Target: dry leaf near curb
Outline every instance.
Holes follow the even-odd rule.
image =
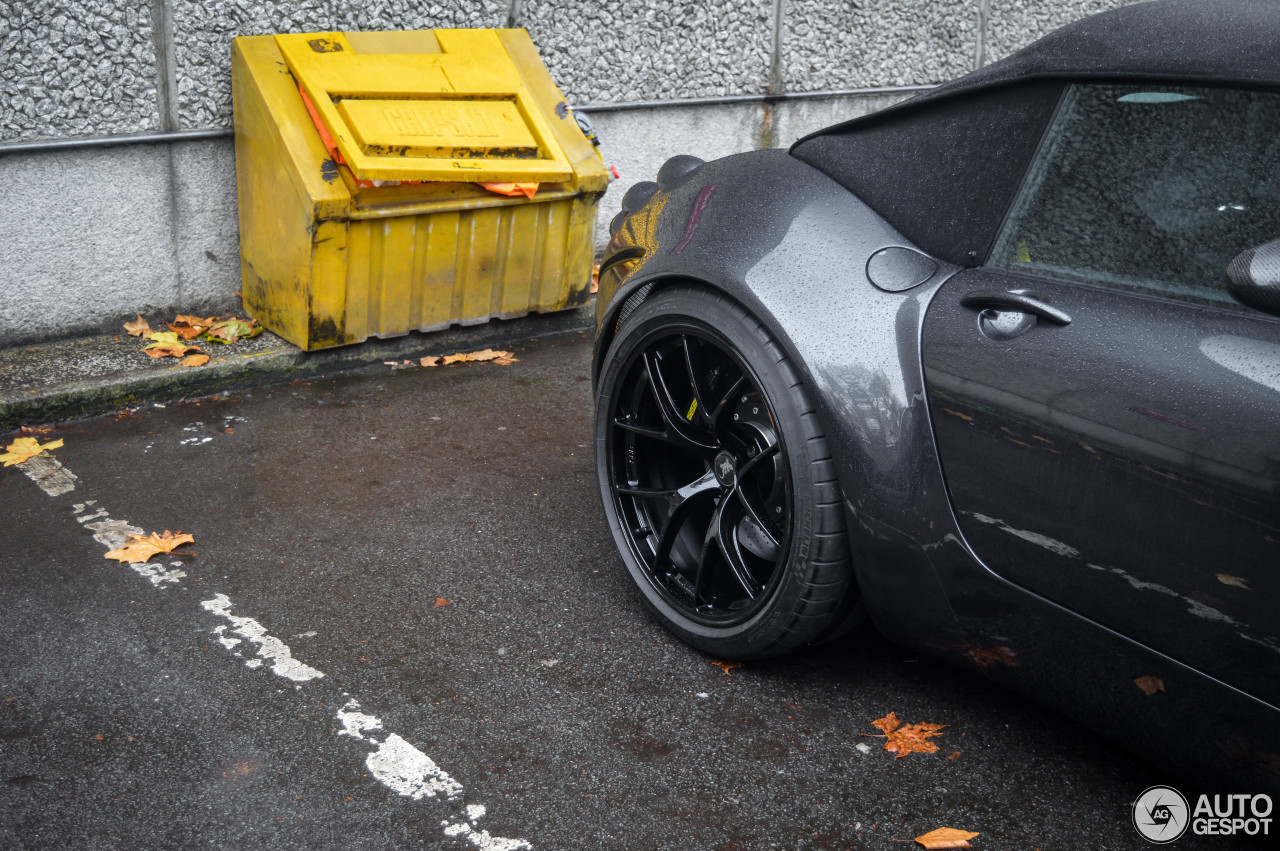
[[[41,455],[46,451],[63,447],[64,441],[60,439],[41,445],[37,438],[29,437],[16,438],[6,449],[5,454],[0,455],[0,459],[5,467],[23,463],[33,457]]]
[[[180,365],[188,367],[197,367],[206,364],[210,359],[208,355],[204,354],[194,354],[181,358]]]
[[[176,332],[171,331],[167,332],[152,332],[145,337],[152,343],[144,348],[144,353],[153,358],[157,358],[171,356],[180,358],[192,353],[199,353],[203,351],[198,347],[189,345],[179,340]]]
[[[725,674],[731,677],[731,670],[742,667],[742,662],[722,661],[713,661],[712,664],[717,667],[721,668]]]
[[[445,598],[441,597],[437,597],[434,604],[433,608],[438,608],[451,605],[451,601]]]
[[[192,315],[178,315],[172,323],[166,323],[173,333],[184,340],[193,340],[208,331],[218,321],[215,317],[203,318]]]
[[[191,353],[201,353],[202,351],[199,347],[191,346],[181,343],[154,343],[143,350],[151,358],[172,357],[182,358]]]
[[[940,828],[917,837],[913,841],[932,851],[944,851],[948,849],[969,849],[973,847],[968,840],[977,837],[980,833],[945,827]]]
[[[1134,684],[1148,696],[1154,695],[1157,692],[1166,692],[1162,679],[1151,675],[1145,675],[1134,679]]]
[[[928,723],[902,724],[893,711],[882,718],[872,721],[872,725],[883,731],[886,742],[884,749],[895,754],[898,759],[912,753],[933,753],[939,750],[937,744],[927,740],[939,734],[947,725]],[[861,734],[865,736],[876,736],[876,734]]]
[[[142,318],[140,314],[136,314],[136,320],[131,322],[126,322],[122,325],[129,335],[139,337],[152,331],[147,320]]]
[[[149,535],[127,535],[124,547],[106,553],[105,558],[118,560],[123,563],[142,563],[147,561],[153,556],[160,553],[172,553],[176,547],[186,543],[194,543],[193,535],[180,532],[175,533],[167,530],[163,533],[153,533]]]
[[[248,320],[233,317],[226,320],[219,321],[208,330],[205,335],[208,340],[229,345],[235,343],[241,339],[253,338],[261,334],[263,330],[256,319]]]
[[[1216,577],[1218,581],[1226,585],[1246,590],[1252,590],[1248,585],[1246,580],[1240,577],[1222,573],[1217,573]]]

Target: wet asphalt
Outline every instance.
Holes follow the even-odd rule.
[[[615,849],[904,849],[903,841],[944,825],[979,832],[974,849],[1136,849],[1149,847],[1130,825],[1130,803],[1152,784],[1181,783],[1055,713],[974,676],[902,651],[865,632],[782,659],[725,670],[670,636],[649,617],[628,581],[604,524],[591,455],[590,339],[575,333],[518,347],[519,362],[395,370],[385,367],[72,423],[47,436],[66,440],[56,454],[78,478],[74,491],[50,498],[15,467],[0,473],[0,848],[445,849]],[[192,555],[156,560],[175,581],[158,582],[104,557],[105,548],[77,518],[98,514],[151,531],[193,533]],[[371,753],[393,733],[462,788],[455,795],[404,795],[406,777],[371,765]],[[322,677],[295,682],[255,656],[252,641],[232,642],[234,622],[201,605],[220,596]],[[897,758],[881,749],[870,722],[893,710],[904,722],[946,723],[937,752]],[[382,727],[362,738],[344,733],[353,700]],[[1185,837],[1175,848],[1252,848],[1236,839]]]

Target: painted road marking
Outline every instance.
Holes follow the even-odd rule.
[[[49,496],[58,496],[74,490],[77,477],[64,467],[61,462],[51,456],[37,455],[19,464],[19,468]]]
[[[439,798],[456,809],[461,806],[466,789],[417,747],[395,733],[386,733],[381,719],[361,711],[360,704],[344,692],[349,701],[336,713],[342,728],[339,733],[373,745],[364,762],[369,774],[393,792],[416,801],[426,798]],[[245,658],[238,645],[254,646],[256,658],[246,659],[246,667],[258,668],[269,662],[271,672],[294,682],[297,690],[311,680],[325,678],[324,673],[294,658],[291,649],[256,620],[231,613],[233,602],[223,593],[201,602],[202,609],[229,622],[213,629],[219,643],[235,656]],[[532,851],[533,846],[527,840],[497,837],[475,826],[487,809],[478,803],[463,806],[454,819],[439,823],[446,837],[466,841],[480,851]],[[80,524],[94,533],[93,538],[109,550],[121,548],[129,534],[142,535],[145,531],[124,520],[113,519],[95,500],[72,504],[72,512]],[[54,458],[36,456],[17,466],[48,495],[57,497],[75,489],[78,478]],[[126,565],[157,587],[178,586],[186,575],[179,562],[171,562],[168,568],[157,564],[130,564]],[[240,638],[227,637],[228,630]]]

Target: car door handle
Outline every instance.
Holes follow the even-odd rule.
[[[1070,324],[1072,320],[1069,314],[1034,297],[1017,292],[990,290],[981,290],[968,293],[962,297],[960,302],[963,307],[981,310],[990,309],[1028,313],[1036,316],[1044,321],[1063,326]]]

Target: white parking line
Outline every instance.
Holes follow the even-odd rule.
[[[459,810],[457,817],[439,824],[447,837],[467,841],[479,851],[532,851],[533,846],[527,840],[495,837],[475,826],[487,809],[479,804],[462,805],[465,787],[444,771],[431,758],[396,733],[385,733],[381,719],[361,712],[359,702],[351,699],[336,715],[343,728],[340,733],[374,745],[364,761],[369,774],[393,792],[416,801],[438,797]],[[203,609],[229,622],[213,629],[221,645],[234,655],[245,658],[237,646],[244,642],[255,647],[255,658],[245,659],[246,667],[258,668],[269,662],[271,672],[294,682],[296,690],[325,673],[294,658],[291,649],[254,619],[230,613],[234,603],[222,593],[200,603]],[[72,505],[72,513],[83,527],[94,531],[94,539],[110,550],[122,547],[128,534],[143,535],[143,530],[123,520],[112,519],[107,511],[92,500]],[[56,497],[75,490],[78,478],[54,458],[38,455],[17,466],[48,495]],[[150,563],[126,565],[156,587],[179,585],[186,574],[178,561],[167,567]],[[241,638],[230,638],[225,634],[228,630]]]

